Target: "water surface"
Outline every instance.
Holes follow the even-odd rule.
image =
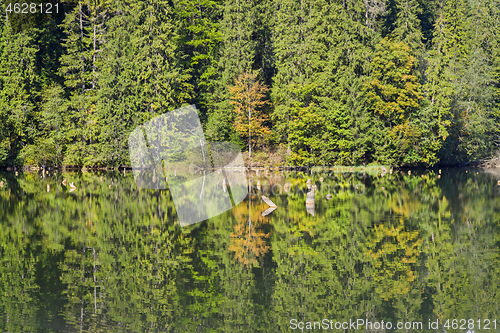
[[[0,332],[287,332],[308,322],[346,322],[362,319],[369,322],[422,322],[422,330],[418,326],[396,331],[413,332],[430,331],[429,322],[438,322],[440,332],[449,319],[447,331],[500,332],[500,187],[496,176],[476,170],[442,170],[377,174],[325,172],[313,174],[288,172],[263,172],[250,175],[251,195],[230,211],[206,221],[181,228],[169,191],[139,190],[131,173],[19,173],[1,173],[0,202]],[[308,181],[317,187],[314,202],[307,202]],[[278,206],[273,211],[262,199],[263,194]],[[458,321],[452,326],[452,319],[474,320],[464,326]],[[357,331],[382,331],[362,326]],[[70,182],[77,186],[70,193]]]

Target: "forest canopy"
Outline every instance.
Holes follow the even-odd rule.
[[[114,0],[30,1],[27,13],[22,13],[22,0],[7,0],[0,5],[0,166],[29,165],[119,166],[129,164],[127,138],[134,128],[158,115],[189,104],[196,104],[208,141],[233,141],[253,155],[282,152],[283,162],[292,165],[316,164],[331,165],[387,164],[397,166],[432,166],[438,164],[456,165],[490,157],[497,153],[500,140],[500,7],[495,0],[340,0],[336,1],[272,0]],[[41,12],[45,3],[51,3],[52,12]]]

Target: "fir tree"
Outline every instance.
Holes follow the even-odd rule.
[[[417,56],[421,54],[423,50],[423,35],[421,29],[421,24],[418,15],[422,13],[422,11],[417,0],[396,0],[397,19],[394,23],[394,29],[391,35],[395,41],[402,42],[409,46],[413,56]]]
[[[291,155],[290,128],[290,122],[293,117],[292,110],[298,106],[306,108],[310,101],[296,100],[301,97],[310,94],[294,93],[293,91],[309,90],[307,86],[314,83],[314,76],[317,72],[321,72],[325,65],[326,55],[326,46],[322,45],[316,30],[323,30],[322,18],[319,9],[328,11],[324,3],[297,2],[285,0],[275,2],[276,9],[272,32],[275,57],[276,74],[273,79],[272,98],[275,109],[272,116],[275,125],[274,130],[278,142],[284,142],[287,146],[288,155]]]
[[[171,18],[173,11],[167,1],[144,1],[131,5],[126,2],[121,2],[115,6],[113,16],[108,23],[107,43],[103,55],[107,60],[103,65],[99,83],[100,87],[98,95],[96,122],[99,126],[98,141],[94,146],[96,159],[93,163],[117,165],[128,163],[128,134],[137,126],[159,114],[170,111],[180,106],[191,98],[192,87],[189,83],[189,76],[180,64],[180,55],[177,42],[178,35]]]
[[[184,55],[183,59],[183,66],[188,70],[191,77],[190,82],[194,89],[191,103],[196,104],[201,113],[201,117],[202,121],[206,121],[207,113],[208,109],[213,110],[213,95],[216,91],[218,48],[222,39],[219,26],[220,26],[219,18],[222,7],[220,1],[205,0],[201,1],[195,0],[180,0],[174,2],[175,14],[175,24],[179,26],[179,37],[181,51]]]
[[[31,141],[36,134],[36,129],[34,121],[36,110],[36,100],[38,95],[36,88],[39,78],[36,69],[36,57],[38,50],[36,43],[37,30],[31,30],[14,33],[8,19],[2,22],[0,42],[0,164],[13,164],[16,156],[25,144]]]
[[[229,100],[228,87],[234,84],[234,80],[243,73],[252,70],[254,66],[255,50],[255,42],[252,37],[255,29],[254,0],[226,0],[223,4],[224,11],[222,19],[220,23],[220,32],[222,39],[219,48],[218,70],[219,74],[216,81],[216,85],[211,103],[213,104],[213,109],[209,111],[209,115],[206,133],[211,140],[226,140],[233,136],[232,140],[237,141],[234,137],[234,130],[231,125],[234,120],[234,115]]]
[[[372,64],[370,80],[365,85],[368,107],[382,122],[382,144],[377,146],[377,154],[379,162],[399,165],[403,164],[417,164],[425,161],[431,164],[436,163],[435,159],[425,160],[431,156],[430,147],[420,147],[421,130],[414,120],[419,118],[418,112],[422,98],[421,87],[416,76],[411,74],[414,67],[415,60],[411,53],[410,48],[404,43],[396,43],[384,38],[376,47],[376,53]]]
[[[105,25],[109,17],[107,5],[104,0],[99,1],[80,1],[66,17],[62,25],[65,34],[64,45],[65,51],[61,58],[60,74],[64,79],[64,85],[70,94],[68,103],[69,113],[68,129],[67,133],[72,144],[67,152],[65,159],[65,164],[81,165],[86,163],[94,154],[91,147],[95,140],[96,132],[95,126],[96,98],[98,90],[99,72],[101,71],[103,62],[101,57],[105,41]]]

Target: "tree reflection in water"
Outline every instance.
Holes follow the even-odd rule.
[[[1,173],[0,208],[0,330],[15,332],[63,331],[74,332],[161,332],[180,331],[265,332],[288,331],[291,319],[310,321],[364,318],[375,321],[422,321],[453,318],[499,318],[499,301],[500,188],[494,175],[458,170],[442,170],[440,179],[434,171],[384,174],[328,173],[313,175],[286,173],[252,176],[252,184],[260,182],[260,190],[253,186],[251,197],[224,214],[182,229],[177,221],[174,207],[168,191],[138,190],[130,173],[67,173],[41,177],[34,173]],[[317,187],[314,217],[306,211],[307,178]],[[269,207],[261,199],[263,194],[279,207],[265,216],[261,213]],[[74,192],[60,183],[65,179],[76,186]]]

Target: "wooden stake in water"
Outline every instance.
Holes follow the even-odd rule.
[[[315,216],[315,188],[306,193],[306,208],[307,212],[311,214],[313,216]]]

